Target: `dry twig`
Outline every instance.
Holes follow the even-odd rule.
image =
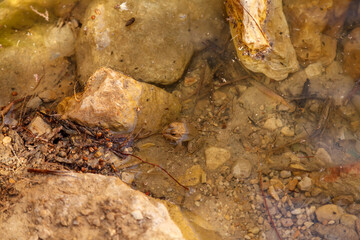
[[[42,17],[47,21],[49,21],[49,15],[47,10],[46,9],[44,13],[41,13],[37,10],[31,5],[30,6],[31,10],[37,14],[38,15]]]

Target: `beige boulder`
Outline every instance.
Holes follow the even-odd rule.
[[[69,97],[63,100],[58,106],[58,112],[67,118],[87,126],[93,127],[98,126],[125,133],[142,129],[146,131],[155,132],[161,130],[164,125],[176,119],[180,112],[181,108],[179,100],[173,95],[155,86],[145,83],[139,82],[130,77],[109,68],[100,68],[89,78],[84,92],[78,96]]]
[[[180,240],[184,239],[181,231],[171,218],[165,205],[153,199],[138,191],[134,190],[117,178],[95,174],[85,174],[67,173],[63,176],[35,176],[26,182],[19,182],[16,187],[21,193],[22,198],[10,207],[11,215],[6,219],[0,220],[1,239],[88,239],[90,235],[92,239],[127,239]],[[36,185],[28,183],[36,180]]]

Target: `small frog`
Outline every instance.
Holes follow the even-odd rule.
[[[187,123],[183,122],[172,122],[167,126],[163,129],[162,134],[165,138],[176,143],[177,145],[181,145],[183,142],[187,142],[193,140],[197,134],[197,130],[191,125]]]

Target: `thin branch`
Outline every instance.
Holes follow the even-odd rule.
[[[143,163],[145,163],[161,169],[164,172],[171,178],[179,185],[185,189],[189,191],[189,188],[185,186],[182,184],[177,180],[165,169],[159,165],[154,163],[152,163],[142,159],[139,157],[135,155],[121,152],[120,154],[122,155],[131,156],[138,159],[139,160]],[[113,151],[115,154],[119,154],[118,151],[113,150]]]
[[[49,21],[49,15],[47,10],[46,9],[44,13],[41,13],[37,10],[31,5],[30,6],[31,10],[37,14],[38,15],[42,17],[47,21]]]

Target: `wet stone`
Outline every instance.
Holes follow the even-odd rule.
[[[272,195],[272,199],[273,198],[277,201],[281,200],[280,199],[278,195],[273,186],[269,186],[268,192],[271,197]]]
[[[360,237],[360,218],[357,218],[355,222],[355,228],[357,232],[359,235]]]
[[[34,97],[28,101],[28,103],[26,105],[27,108],[31,109],[35,109],[39,107],[42,103],[42,100],[38,97],[36,96]]]
[[[46,90],[38,94],[38,96],[43,102],[47,103],[55,101],[59,96],[55,91],[51,90]]]
[[[352,204],[346,208],[347,213],[353,214],[356,215],[360,214],[360,204],[354,203]]]
[[[252,165],[249,160],[241,158],[242,159],[237,160],[233,166],[232,169],[232,175],[237,178],[246,178],[250,177],[252,170]]]
[[[321,224],[317,223],[311,227],[311,232],[315,235],[320,235],[321,239],[335,239],[358,240],[359,238],[358,234],[356,233],[354,229],[349,228],[341,224],[331,225],[323,225]]]
[[[335,221],[339,220],[341,216],[344,212],[344,210],[340,207],[336,205],[332,204],[327,204],[316,209],[315,213],[317,218],[319,222],[329,221],[333,220]]]
[[[203,177],[203,176],[205,173],[201,167],[200,165],[195,165],[187,169],[185,175],[178,180],[184,185],[187,186],[194,186],[198,184],[199,184]]]
[[[52,130],[52,129],[40,116],[36,116],[29,125],[28,129],[35,135],[39,135],[40,136],[45,134],[49,134]]]
[[[280,177],[285,179],[286,178],[292,177],[291,176],[291,171],[282,170],[280,173]]]
[[[323,192],[320,188],[316,187],[311,191],[311,196],[315,197],[319,195]]]
[[[303,209],[299,208],[297,208],[293,210],[292,209],[291,214],[295,215],[299,215],[303,213],[304,212]]]
[[[135,173],[127,172],[122,172],[121,175],[121,180],[126,183],[130,185],[134,181],[135,177]]]
[[[343,206],[347,206],[353,203],[354,201],[354,197],[351,195],[339,195],[341,196],[334,197],[332,200],[333,203],[337,205]]]
[[[231,154],[230,153],[227,149],[216,147],[210,147],[205,150],[206,165],[210,170],[214,170],[216,169],[230,159]]]
[[[357,216],[349,214],[343,214],[340,219],[340,223],[350,228],[355,229],[355,223],[358,218]]]
[[[283,227],[291,227],[293,224],[293,222],[291,218],[281,218],[280,221]]]
[[[317,77],[315,76],[320,76],[322,74],[323,68],[322,64],[319,62],[311,64],[306,67],[305,72],[308,78]]]
[[[287,126],[286,126],[282,128],[281,131],[282,134],[287,137],[291,137],[295,135],[294,129],[292,129]]]
[[[274,118],[270,118],[266,120],[263,127],[266,129],[271,130],[275,130],[280,127],[282,127],[282,121],[279,119]]]
[[[307,177],[304,177],[298,184],[299,189],[303,191],[308,191],[310,190],[312,186],[312,182],[311,178]]]
[[[324,148],[318,148],[315,154],[315,158],[322,162],[324,166],[329,166],[329,165],[333,164],[333,162],[330,155],[329,154]]]
[[[298,180],[297,179],[294,179],[290,180],[287,186],[290,191],[294,191],[298,183]]]
[[[215,106],[222,106],[220,105],[224,104],[225,100],[226,100],[227,96],[224,92],[220,91],[215,91],[213,95],[214,101]]]

